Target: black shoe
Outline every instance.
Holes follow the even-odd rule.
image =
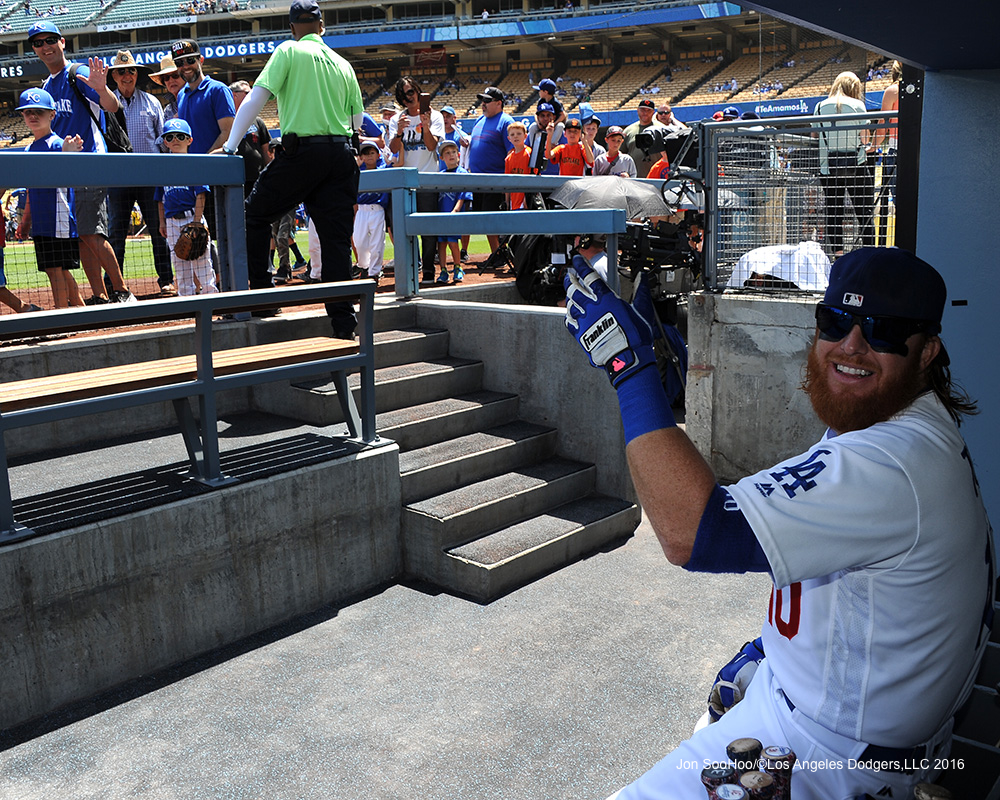
[[[351,341],[356,340],[355,330],[353,328],[349,329],[333,329],[333,338]]]
[[[434,272],[429,273],[423,273],[421,283],[434,283],[436,279],[436,276]]]
[[[251,312],[251,316],[255,318],[272,318],[281,315],[281,308],[269,308],[267,309],[259,309]]]
[[[292,278],[291,271],[287,269],[282,268],[277,270],[274,276],[274,284],[282,285]]]
[[[92,296],[84,301],[85,305],[89,306],[93,306],[107,304],[112,301],[105,297]]]

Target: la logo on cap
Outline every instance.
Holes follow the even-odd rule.
[[[843,304],[846,306],[861,307],[863,304],[863,296],[855,293],[845,293],[843,300]]]

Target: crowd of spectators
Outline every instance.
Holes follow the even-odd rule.
[[[569,74],[540,80],[535,122],[523,130],[519,123],[510,135],[507,131],[513,121],[503,110],[506,105],[523,106],[524,98],[517,94],[507,95],[478,75],[438,82],[426,76],[402,78],[391,94],[395,101],[383,106],[381,126],[372,121],[363,138],[366,157],[362,169],[385,169],[404,165],[426,171],[448,170],[481,173],[588,174],[639,177],[670,172],[665,147],[650,146],[647,136],[640,147],[640,133],[659,130],[663,133],[652,141],[661,145],[667,133],[687,127],[673,116],[670,106],[654,97],[662,92],[659,80],[671,81],[673,73],[691,70],[690,64],[677,64],[638,90],[635,123],[606,131],[607,150],[597,139],[601,123],[586,102],[592,83]],[[151,80],[170,90],[167,105],[140,90],[134,97],[151,99],[161,113],[158,124],[146,137],[130,118],[129,129],[138,152],[161,152],[167,149],[161,137],[165,122],[179,117],[178,101],[185,90],[196,92],[207,82],[219,85],[218,94],[234,97],[232,90],[203,76],[197,43],[187,42],[176,63],[170,55],[161,61],[159,72],[126,59],[110,68],[108,75]],[[467,259],[467,237],[460,237],[459,259],[453,258],[452,278],[441,259],[453,254],[452,242],[427,241],[422,249],[424,281],[462,281],[462,265]],[[235,112],[231,104],[228,111],[212,108],[212,133],[206,134],[192,118],[191,152],[209,152],[224,141]],[[446,98],[470,85],[485,86],[467,115],[477,117],[471,136],[462,131]],[[370,208],[365,212],[365,274],[378,280],[381,276],[381,250],[372,246],[372,219],[380,215]],[[113,211],[117,261],[123,266],[125,254],[122,219],[132,219],[132,198],[122,196]],[[449,210],[501,210],[515,198],[488,194],[450,204]],[[236,0],[199,0],[181,7],[194,14],[239,8]],[[165,255],[160,252],[156,267],[161,291],[169,294],[175,290]],[[418,108],[417,98],[429,89],[438,98],[427,116]],[[364,206],[381,206],[382,232],[391,234],[391,216],[379,197]],[[779,79],[757,84],[754,94],[779,92],[784,88]],[[574,94],[582,101],[570,120],[560,99]],[[115,93],[121,108],[134,111],[139,106],[119,87]],[[284,247],[278,278],[283,281],[302,276],[293,276]],[[718,93],[739,91],[736,77],[714,85]],[[426,210],[436,210],[443,200],[436,195],[423,200]],[[261,150],[269,155],[265,125],[261,125]],[[450,140],[455,146],[445,159],[439,147]],[[531,207],[531,197],[515,196],[520,207]],[[879,77],[879,68],[871,69],[868,79]],[[207,263],[217,265],[217,257],[209,254]],[[206,217],[213,206],[207,193]],[[794,67],[795,59],[789,59],[780,66]],[[148,201],[142,218],[150,217]],[[307,266],[299,256],[295,267]],[[155,218],[150,221],[150,231],[157,227]],[[716,62],[714,54],[702,60]],[[9,140],[11,134],[4,132],[0,138]],[[491,236],[490,249],[498,247]]]
[[[185,14],[198,15],[213,14],[227,12],[232,12],[240,10],[239,0],[192,0],[189,2],[183,2],[178,5],[178,10]]]

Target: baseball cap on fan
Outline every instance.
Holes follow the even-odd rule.
[[[200,49],[198,43],[192,40],[180,40],[174,42],[171,46],[171,55],[173,59],[190,55],[200,55]]]
[[[47,21],[34,23],[28,30],[27,35],[27,39],[29,42],[37,35],[43,33],[49,33],[54,34],[62,38],[62,34],[58,28],[54,23]]]
[[[490,86],[481,93],[477,94],[477,98],[481,101],[504,101],[504,96],[502,92],[498,87]]]
[[[48,92],[42,89],[33,89],[24,90],[19,97],[20,104],[16,107],[15,111],[22,111],[32,109],[47,110],[56,111],[54,100]]]
[[[539,84],[532,87],[536,90],[543,90],[553,94],[557,91],[558,87],[554,80],[546,78],[546,79],[541,80]]]
[[[289,14],[291,23],[302,22],[316,21],[322,19],[322,14],[316,0],[294,0],[291,4]]]

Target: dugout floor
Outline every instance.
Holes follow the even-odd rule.
[[[643,771],[690,732],[702,709],[714,673],[760,627],[769,585],[761,576],[694,576],[667,564],[646,521],[633,537],[484,606],[413,584],[391,585],[341,606],[327,608],[14,731],[0,733],[0,797],[21,800],[40,798],[200,798],[476,800],[543,798],[602,798]],[[84,465],[66,460],[60,468],[74,473]]]

